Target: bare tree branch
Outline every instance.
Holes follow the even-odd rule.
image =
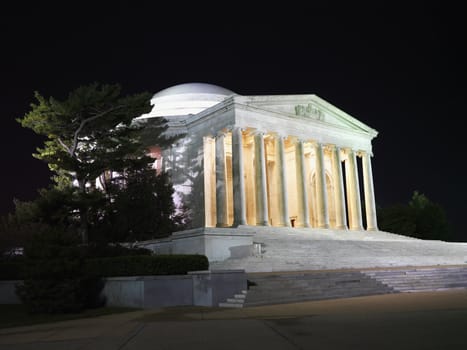
[[[58,137],[57,139],[61,146],[71,155],[72,155],[71,152],[70,148]]]
[[[64,146],[67,151],[70,155],[72,157],[74,157],[75,152],[78,145],[78,138],[79,134],[86,124],[89,122],[104,116],[105,115],[111,112],[115,111],[124,107],[123,105],[119,105],[108,109],[102,112],[91,117],[85,119],[81,121],[80,125],[76,131],[75,131],[71,148],[67,147],[59,140],[59,141],[63,147]]]

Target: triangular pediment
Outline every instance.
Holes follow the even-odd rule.
[[[377,131],[326,101],[315,95],[270,95],[268,96],[241,96],[238,100],[239,104],[244,104],[252,108],[283,115],[288,117],[300,119],[305,123],[309,122],[312,123],[316,122],[326,124],[340,128],[354,131],[368,133],[376,137]]]

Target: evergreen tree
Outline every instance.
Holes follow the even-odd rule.
[[[74,204],[72,212],[77,214],[82,241],[87,242],[90,223],[96,226],[115,214],[115,205],[110,203],[123,196],[119,191],[128,191],[134,188],[133,183],[139,175],[144,174],[152,160],[147,154],[147,146],[156,144],[164,146],[174,141],[163,137],[167,122],[162,118],[153,118],[149,121],[135,120],[135,118],[150,111],[150,94],[144,93],[122,97],[121,88],[118,84],[104,85],[94,83],[89,85],[80,87],[70,93],[65,100],[60,101],[52,97],[46,99],[36,91],[35,96],[37,103],[31,105],[31,111],[17,121],[24,127],[29,128],[36,133],[47,138],[44,143],[33,156],[48,163],[50,169],[54,172],[55,188],[68,191],[69,198],[63,201]],[[166,203],[170,207],[171,200]],[[109,212],[110,206],[114,212]],[[160,209],[152,207],[155,211]]]
[[[431,239],[448,240],[452,239],[452,231],[443,208],[438,204],[431,201],[425,195],[418,192],[414,191],[412,198],[407,205],[399,204],[393,205],[385,208],[381,208],[378,213],[378,223],[381,230],[400,234],[425,239]]]

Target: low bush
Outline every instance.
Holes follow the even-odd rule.
[[[94,244],[90,244],[82,247],[85,258],[100,258],[122,256],[145,255],[151,255],[152,251],[148,249],[144,248],[136,248],[138,247],[131,248],[125,247],[119,244]]]
[[[61,313],[78,312],[84,309],[101,306],[104,302],[100,297],[100,293],[104,285],[102,279],[85,269],[85,262],[76,236],[65,232],[52,231],[35,236],[25,249],[25,260],[23,269],[24,283],[17,286],[17,294],[30,313]]]
[[[198,255],[167,255],[145,256],[126,256],[106,258],[87,259],[86,264],[86,271],[104,277],[131,276],[158,275],[176,275],[185,274],[190,271],[206,270],[210,267],[207,257],[203,255]]]
[[[19,262],[1,261],[0,264],[0,280],[20,280],[24,279],[24,273],[23,268],[24,264],[23,262]]]

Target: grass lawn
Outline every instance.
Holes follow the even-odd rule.
[[[60,314],[29,314],[23,305],[19,304],[12,305],[0,304],[0,328],[23,326],[45,323],[55,322],[76,319],[93,317],[126,312],[141,310],[137,308],[113,307],[105,307],[86,310],[80,313]]]

